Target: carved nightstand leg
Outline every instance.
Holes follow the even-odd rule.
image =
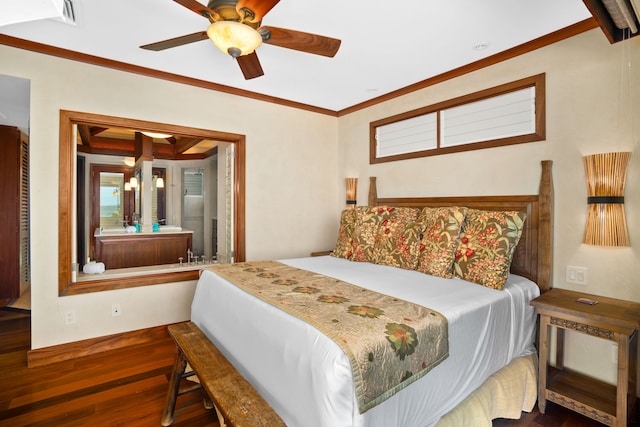
[[[539,412],[544,415],[546,406],[546,400],[547,370],[549,347],[549,330],[550,320],[548,315],[540,315],[539,336],[539,376],[538,399]]]
[[[629,337],[624,334],[618,334],[618,367],[617,390],[617,407],[616,414],[617,425],[623,426],[627,426],[627,396],[630,376],[629,375]],[[632,394],[636,394],[634,389]]]

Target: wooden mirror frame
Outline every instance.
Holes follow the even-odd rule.
[[[72,281],[73,202],[76,192],[74,184],[75,159],[73,124],[87,124],[136,129],[142,131],[150,131],[181,135],[185,135],[235,144],[234,173],[234,257],[235,261],[244,261],[246,256],[245,251],[245,176],[246,144],[244,135],[168,124],[73,111],[60,110],[59,161],[58,252],[58,271],[59,295],[63,296],[149,285],[184,281],[197,280],[199,274],[198,270],[175,272],[165,272],[146,275],[134,275],[112,279],[98,279],[80,283]]]

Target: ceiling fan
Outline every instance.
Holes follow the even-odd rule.
[[[335,56],[341,44],[340,40],[332,38],[289,29],[266,26],[261,26],[262,19],[280,0],[210,0],[207,6],[195,0],[174,0],[174,1],[209,20],[211,24],[207,30],[141,46],[144,49],[158,51],[179,46],[209,38],[220,50],[236,59],[246,80],[265,75],[255,50],[262,42],[281,47],[329,57]]]

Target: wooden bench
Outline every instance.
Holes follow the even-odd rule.
[[[205,407],[210,409],[214,405],[218,412],[224,419],[225,424],[230,427],[277,426],[287,426],[278,415],[259,394],[249,382],[244,379],[193,321],[170,325],[168,329],[169,333],[175,341],[177,346],[177,351],[161,424],[166,427],[173,423],[176,400],[178,395],[192,391],[201,387],[204,393]],[[194,372],[199,380],[199,384],[184,390],[180,390],[181,379],[193,376]],[[187,363],[192,367],[193,371],[185,373]]]

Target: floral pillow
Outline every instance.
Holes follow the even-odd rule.
[[[453,277],[453,266],[462,228],[467,211],[467,207],[425,207],[422,211],[418,221],[422,227],[422,236],[418,247],[417,262],[416,270],[431,275],[447,278]]]
[[[411,208],[395,208],[380,224],[374,245],[372,258],[374,263],[407,269],[414,269],[417,261],[416,253],[419,242],[421,230],[416,221],[418,216],[419,210]]]
[[[331,255],[335,257],[349,259],[351,258],[353,251],[353,233],[357,218],[355,209],[344,209],[341,215],[340,223],[336,245]]]
[[[454,274],[462,279],[495,289],[502,289],[507,280],[514,251],[521,236],[526,217],[525,213],[513,211],[509,212],[469,210],[457,251],[454,266]]]
[[[391,212],[397,208],[392,207],[382,206],[378,207],[358,206],[356,210],[357,219],[353,234],[353,254],[350,260],[362,262],[373,262],[373,252],[378,231],[380,225],[385,219],[389,218]]]

